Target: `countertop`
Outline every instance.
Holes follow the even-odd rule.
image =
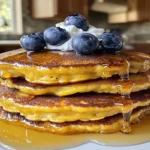
[[[0,46],[4,46],[15,45],[20,45],[20,41],[18,40],[0,40]]]
[[[145,53],[150,54],[150,40],[145,43],[141,41],[141,42],[130,41],[129,45],[127,46],[130,46],[131,49],[137,51]],[[20,41],[18,40],[0,40],[0,48],[1,52],[12,50],[20,48]],[[125,49],[127,49],[130,47],[125,47]]]

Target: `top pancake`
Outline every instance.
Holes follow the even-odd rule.
[[[84,55],[77,55],[76,53],[72,52],[46,51],[48,50],[38,53],[33,53],[27,56],[26,50],[17,50],[0,54],[0,73],[3,78],[20,77],[25,77],[27,81],[34,83],[49,84],[63,84],[82,81],[99,78],[107,78],[113,75],[118,74],[122,76],[129,73],[146,72],[150,67],[150,56],[145,54],[139,53],[134,52],[124,51],[119,55],[108,54],[104,54]]]

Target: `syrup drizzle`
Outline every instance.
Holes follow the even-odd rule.
[[[131,102],[130,100],[131,104],[130,103],[131,110],[127,113],[122,113],[124,122],[121,130],[123,133],[130,133],[131,131],[130,123],[130,119],[133,107],[132,109],[132,100]],[[126,74],[125,74],[121,76],[120,76],[122,80],[122,82],[127,81],[125,80],[129,80],[129,74],[130,64],[128,60],[126,59],[122,53],[118,53],[118,56],[119,54],[121,58],[124,59],[125,63],[126,61]],[[122,97],[126,99],[130,99],[130,95],[133,87],[134,85],[134,83],[132,83],[132,87],[131,85],[129,92],[130,90],[130,92],[126,94],[122,94]]]
[[[130,133],[131,131],[130,122],[130,118],[132,111],[127,112],[129,113],[124,113],[123,116],[124,121],[123,126],[121,130],[123,133]]]

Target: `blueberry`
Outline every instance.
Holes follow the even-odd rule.
[[[44,37],[44,36],[43,32],[36,32],[35,34],[40,36]]]
[[[26,35],[22,36],[20,40],[20,44],[22,48],[26,49],[28,51],[38,52],[42,50],[43,50],[46,45],[46,43],[43,37],[42,36],[37,34],[38,33],[32,33],[34,34]]]
[[[104,52],[109,53],[114,53],[118,51],[120,51],[123,46],[123,41],[121,37],[112,33],[104,33],[100,35],[99,38],[100,44]]]
[[[60,45],[66,42],[70,37],[70,36],[66,31],[66,30],[59,27],[49,27],[51,28],[47,28],[44,32],[44,38],[46,42],[47,43],[51,45]]]
[[[82,33],[84,34],[80,34],[76,36],[72,39],[72,44],[73,50],[74,50],[79,54],[85,55],[90,54],[91,54],[98,48],[99,44],[99,42],[97,38],[93,35],[89,33]]]
[[[64,22],[65,22],[65,25],[73,25],[77,27],[78,28],[82,29],[83,31],[87,31],[89,27],[89,24],[86,18],[79,14],[73,14],[75,15],[71,15],[66,18]]]

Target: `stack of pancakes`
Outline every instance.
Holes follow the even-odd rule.
[[[127,51],[123,51],[119,54],[116,55],[112,54],[96,54],[84,56],[85,55],[78,55],[73,52],[68,52],[50,51],[46,50],[38,53],[27,54],[25,50],[20,49],[0,54],[0,104],[0,119],[13,123],[26,126],[35,129],[48,132],[62,134],[68,134],[92,132],[109,133],[118,131],[127,132],[131,132],[130,123],[134,123],[142,117],[150,113],[150,71],[149,73],[150,65],[150,56],[145,54]]]

